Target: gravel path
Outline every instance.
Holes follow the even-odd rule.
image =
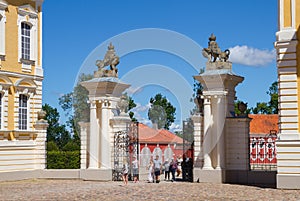
[[[24,181],[4,182],[0,182],[0,200],[51,200],[69,200],[67,201],[76,200],[132,200],[170,200],[174,201],[179,200],[183,200],[187,201],[194,200],[276,200],[300,200],[300,190],[284,190],[268,188],[262,188],[250,186],[223,184],[199,183],[171,182],[149,183],[142,181],[138,183],[129,182],[128,186],[124,186],[122,182],[103,182],[93,181],[71,180],[22,180]]]

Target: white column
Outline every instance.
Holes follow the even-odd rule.
[[[204,102],[204,135],[203,146],[204,158],[204,162],[203,169],[214,169],[212,168],[210,152],[212,151],[211,140],[211,125],[212,121],[211,108],[211,102],[210,97],[205,97]]]
[[[94,99],[93,101],[90,101],[90,134],[89,158],[89,168],[94,169],[100,168],[99,167],[99,133],[98,135],[99,129],[99,125],[97,119],[97,103]]]
[[[224,135],[224,130],[226,114],[225,110],[226,110],[225,100],[223,99],[226,98],[222,96],[218,98],[217,105],[217,112],[218,110],[217,119],[217,133],[216,131],[217,139],[217,164],[216,169],[224,169],[225,167],[225,162]]]
[[[111,104],[109,100],[103,100],[101,103],[101,125],[100,140],[101,148],[100,146],[101,165],[101,169],[111,169],[111,159],[110,140],[109,124],[110,114],[109,116],[110,108],[110,104]]]

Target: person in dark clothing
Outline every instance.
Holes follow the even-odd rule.
[[[171,159],[170,168],[172,176],[172,181],[171,179],[172,182],[176,180],[175,176],[175,172],[177,171],[178,166],[177,165],[177,161],[176,161],[173,159]]]

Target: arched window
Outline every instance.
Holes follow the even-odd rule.
[[[30,37],[31,26],[29,24],[22,22],[21,25],[21,45],[22,59],[29,60],[30,60],[30,41],[31,43],[30,39],[31,35]]]
[[[27,130],[28,120],[28,96],[24,95],[25,94],[20,94],[19,99],[19,129],[22,130]]]

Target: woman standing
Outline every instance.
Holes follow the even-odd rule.
[[[171,179],[172,182],[176,180],[175,175],[176,170],[177,172],[177,162],[173,160],[175,159],[171,159],[170,168],[172,175],[172,181]]]
[[[129,172],[128,164],[126,159],[123,160],[122,176],[123,181],[126,186],[128,183],[128,170]]]
[[[165,180],[168,180],[166,179],[170,180],[170,164],[168,160],[169,159],[166,159],[163,165],[164,167],[165,176]]]
[[[151,159],[149,164],[147,168],[148,172],[148,179],[149,183],[155,182],[154,181],[154,172],[153,163],[152,159]]]
[[[134,183],[138,182],[138,170],[139,166],[137,158],[134,156],[133,159],[132,163],[132,167],[133,173]]]

